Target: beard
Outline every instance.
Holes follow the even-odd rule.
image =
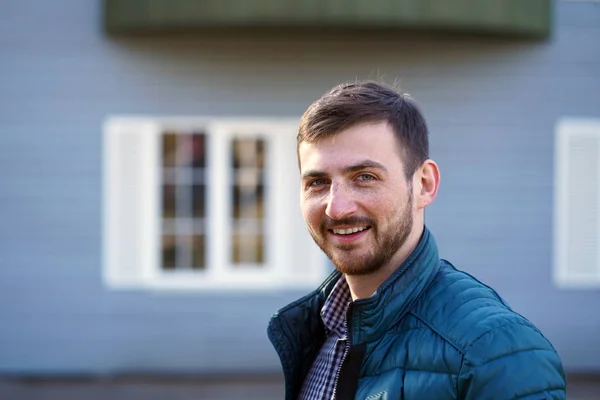
[[[377,271],[386,265],[402,247],[406,241],[412,229],[413,224],[412,205],[412,186],[403,208],[387,219],[388,228],[382,231],[374,219],[366,217],[350,217],[339,220],[334,220],[328,217],[320,224],[319,233],[309,230],[314,241],[328,257],[341,273],[352,276],[368,275]],[[373,247],[362,254],[358,254],[354,250],[361,246],[356,244],[337,244],[333,249],[327,242],[325,238],[329,235],[329,227],[336,225],[359,226],[369,226],[375,242]]]

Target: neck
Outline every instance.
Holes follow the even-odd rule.
[[[373,273],[365,275],[346,275],[346,280],[350,289],[351,295],[353,301],[358,299],[370,297],[378,289],[381,284],[395,272],[414,250],[418,244],[424,229],[424,225],[419,229],[414,229],[407,238],[404,244],[389,262]]]

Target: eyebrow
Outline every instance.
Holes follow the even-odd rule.
[[[345,174],[367,169],[378,169],[387,172],[387,168],[382,164],[378,162],[371,160],[366,160],[350,165],[343,168],[341,172]],[[317,170],[308,170],[302,174],[302,179],[311,178],[319,178],[328,176],[328,174],[323,171]]]

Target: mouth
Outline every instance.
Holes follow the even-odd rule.
[[[337,228],[329,229],[329,231],[337,235],[350,235],[359,232],[361,232],[371,228],[368,226],[362,226],[360,227],[341,228]]]
[[[337,241],[344,243],[349,243],[359,239],[365,235],[371,228],[371,226],[351,226],[345,227],[333,228],[327,230]]]

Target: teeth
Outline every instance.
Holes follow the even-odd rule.
[[[367,228],[365,227],[352,227],[354,228],[342,229],[333,229],[333,231],[335,234],[339,234],[346,235],[354,233],[365,230]]]

